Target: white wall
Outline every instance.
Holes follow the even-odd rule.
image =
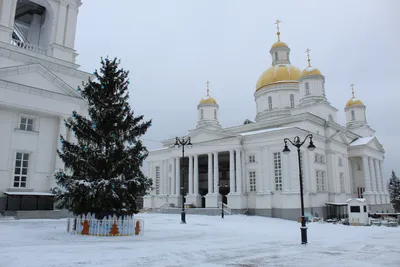
[[[16,152],[25,152],[30,153],[28,172],[27,185],[26,189],[31,189],[35,191],[49,191],[50,177],[54,170],[55,159],[56,157],[58,126],[58,120],[56,117],[34,116],[28,114],[29,117],[34,118],[34,132],[24,131],[18,129],[21,116],[25,116],[26,112],[14,112],[0,109],[0,134],[1,138],[0,163],[0,188],[1,192],[5,191],[12,186],[15,157]]]

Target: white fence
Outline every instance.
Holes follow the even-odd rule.
[[[89,214],[72,218],[68,218],[67,232],[71,234],[85,235],[100,236],[122,236],[139,235],[143,235],[144,229],[144,220],[142,219],[134,218],[134,216],[124,216],[117,218],[116,216],[112,217],[105,217],[101,220],[96,219],[94,215]]]

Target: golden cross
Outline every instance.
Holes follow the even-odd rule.
[[[277,31],[278,41],[280,41],[280,33],[279,29],[280,31],[279,24],[281,21],[277,20],[276,20],[275,24],[277,25],[276,28],[277,26]]]
[[[307,58],[308,63],[308,67],[311,67],[310,62],[310,54],[309,53],[311,50],[307,48],[307,50],[305,51],[307,54],[307,56],[308,60]]]
[[[349,85],[351,86],[352,90],[352,97],[355,98],[354,93],[354,84]]]
[[[207,81],[206,83],[207,95],[208,96],[210,96],[209,91],[210,93],[209,87],[209,83],[211,82]]]

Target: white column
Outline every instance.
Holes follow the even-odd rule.
[[[60,138],[61,134],[65,140],[67,140],[67,129],[65,125],[64,119],[66,119],[63,117],[59,117],[59,123],[58,136],[57,141],[58,139],[58,147],[57,147],[62,153],[62,144],[60,140],[61,136]],[[55,169],[64,169],[64,163],[58,155],[56,152],[56,164]]]
[[[384,201],[385,199],[385,203],[389,203],[390,202],[388,188],[386,181],[385,177],[384,179],[382,164],[383,166],[383,160],[379,160],[379,172],[382,179],[381,178],[383,193],[384,191],[385,196]]]
[[[168,160],[164,160],[164,192],[166,195],[170,195],[169,188],[169,171],[168,173],[169,169]]]
[[[237,193],[241,194],[243,193],[242,188],[242,180],[241,173],[242,175],[241,166],[241,151],[240,149],[236,149],[236,184]]]
[[[371,194],[372,193],[371,188],[371,182],[369,169],[368,158],[367,156],[362,156],[363,168],[364,180],[365,188],[365,192],[363,193],[367,193]]]
[[[372,186],[372,190],[374,194],[377,194],[377,188],[376,175],[373,160],[373,158],[369,157],[368,158],[368,162],[370,173],[371,180]]]
[[[230,150],[229,153],[230,156],[229,161],[229,178],[230,190],[230,194],[232,194],[236,192],[235,185],[235,169],[234,154],[234,150]]]
[[[270,151],[269,147],[265,147],[263,150],[264,155],[262,165],[264,171],[263,172],[263,187],[264,185],[263,192],[266,193],[271,193],[271,182],[272,178],[271,173],[273,172],[273,168],[274,168],[272,163]]]
[[[346,156],[346,161],[348,168],[347,166],[348,178],[348,193],[352,194],[356,191],[355,184],[355,179],[353,175],[353,168],[351,160],[347,157]]]
[[[172,168],[171,173],[171,188],[170,186],[171,190],[171,195],[176,195],[175,188],[176,190],[176,175],[175,162],[175,158],[172,158],[170,163]]]
[[[175,190],[176,195],[180,195],[181,193],[181,186],[180,173],[181,173],[180,160],[181,160],[178,156],[175,161],[175,180],[176,180],[175,184],[176,188]]]
[[[214,194],[218,195],[219,193],[219,165],[218,156],[218,152],[214,152],[214,191],[213,189]]]
[[[198,161],[198,155],[194,155],[194,194],[199,194],[199,178]]]
[[[0,42],[3,42],[8,44],[10,43],[13,30],[13,21],[15,16],[17,0],[4,0],[0,1]]]
[[[187,157],[189,157],[189,162],[188,179],[189,179],[188,184],[188,194],[193,194],[193,156],[191,155]]]
[[[242,188],[242,192],[248,192],[247,187],[248,183],[247,178],[248,178],[247,169],[245,164],[245,160],[247,156],[247,154],[245,150],[241,150],[241,171],[242,169],[241,175],[242,179],[241,180]]]
[[[256,192],[258,193],[262,193],[264,192],[263,183],[263,170],[262,166],[263,160],[263,147],[260,147],[256,161],[258,165],[258,170],[256,176]]]
[[[56,21],[56,29],[58,29],[54,32],[56,33],[56,37],[55,42],[60,45],[63,45],[64,43],[64,38],[65,28],[67,27],[66,23],[67,7],[67,3],[60,1],[59,9],[57,13],[58,15],[59,16],[55,17]]]

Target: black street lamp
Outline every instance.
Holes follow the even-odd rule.
[[[314,151],[316,147],[313,143],[313,139],[312,141],[313,135],[309,133],[301,143],[300,138],[301,137],[297,136],[295,137],[293,143],[290,139],[286,138],[284,140],[285,144],[284,148],[282,152],[287,155],[290,151],[287,144],[288,140],[293,146],[297,147],[298,156],[299,174],[300,189],[301,205],[301,236],[302,244],[307,244],[307,230],[305,217],[304,212],[303,188],[303,183],[302,170],[300,154],[300,147],[304,144],[308,137],[310,140],[310,142],[307,148],[311,151]]]
[[[224,203],[223,201],[224,197],[224,194],[221,194],[221,218],[224,219],[224,205],[223,207]],[[219,188],[224,187],[228,187],[228,185],[226,183],[222,184],[221,182],[218,184]]]
[[[181,224],[186,224],[185,211],[184,202],[184,158],[185,146],[192,147],[191,138],[189,137],[185,140],[184,138],[180,139],[177,136],[176,138],[175,147],[180,148],[178,147],[182,147],[182,165],[181,170],[182,168],[181,187],[182,204],[181,219]]]

